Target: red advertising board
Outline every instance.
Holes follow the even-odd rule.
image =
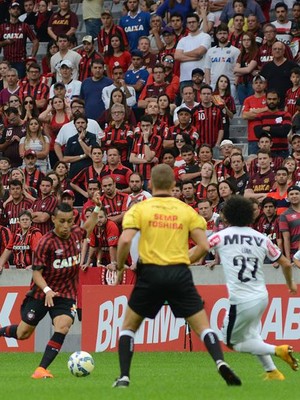
[[[116,351],[118,338],[128,298],[133,286],[91,286],[84,286],[83,291],[82,347],[87,351]],[[262,337],[266,341],[277,345],[287,343],[294,346],[295,351],[300,351],[300,297],[290,297],[286,285],[268,285],[269,297],[269,304],[262,321]],[[146,319],[135,337],[135,348],[139,351],[190,351],[190,342],[184,320],[175,318],[168,306],[164,306],[154,321]],[[227,298],[227,290],[225,285],[208,285],[196,287],[205,301],[205,308],[209,316],[211,325],[221,339],[220,329],[224,315],[229,306]],[[192,345],[194,351],[205,350],[196,335],[192,334]]]
[[[28,287],[0,287],[0,327],[6,326],[12,324],[17,324],[21,321],[20,312],[20,308],[26,293],[28,292]],[[29,339],[22,341],[18,341],[12,338],[0,338],[0,352],[34,352],[34,333]]]

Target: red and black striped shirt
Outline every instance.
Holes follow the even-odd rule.
[[[28,24],[20,22],[14,24],[7,22],[0,25],[0,41],[12,39],[14,42],[3,47],[3,51],[4,59],[10,62],[25,62],[26,56],[26,43],[28,38],[32,41],[36,39],[36,36]]]
[[[105,128],[104,135],[101,139],[101,145],[102,149],[107,151],[111,147],[116,147],[119,149],[121,156],[121,162],[125,162],[128,161],[130,151],[132,143],[133,137],[133,132],[131,128],[128,124],[124,123],[118,128],[110,124]]]
[[[32,173],[29,173],[24,167],[23,171],[25,176],[25,182],[28,187],[32,187],[38,191],[39,189],[40,184],[41,180],[44,175],[44,173],[42,172],[37,168],[36,167]]]
[[[60,297],[72,299],[76,300],[79,272],[81,248],[81,242],[86,236],[86,231],[74,225],[72,228],[69,239],[63,239],[56,235],[54,231],[48,232],[39,242],[35,252],[33,270],[42,270],[43,277],[48,285],[54,292],[58,292]],[[38,299],[44,299],[45,295],[42,290],[38,288],[36,284],[32,282],[28,295]]]
[[[165,130],[165,134],[164,139],[167,140],[175,140],[175,136],[178,134],[188,134],[194,146],[196,145],[199,146],[199,135],[196,128],[192,125],[188,125],[186,128],[182,128],[178,125],[176,126],[172,126],[168,129]]]
[[[25,268],[32,265],[33,259],[33,254],[37,246],[39,241],[42,237],[42,234],[38,228],[30,227],[26,233],[22,234],[22,229],[18,228],[17,230],[11,238],[7,246],[7,249],[13,252],[14,263],[18,269]]]
[[[7,203],[4,209],[4,211],[6,222],[7,227],[10,229],[12,233],[15,233],[16,231],[19,227],[19,214],[24,210],[30,209],[32,206],[32,201],[24,197],[19,203],[15,204],[13,200]]]
[[[94,50],[89,56],[85,51],[78,51],[78,52],[82,57],[79,63],[79,74],[78,81],[79,79],[82,83],[84,81],[83,80],[89,77],[91,77],[91,64],[94,60],[98,60],[99,59],[104,61],[104,60],[101,54],[100,54]]]
[[[113,178],[116,183],[116,187],[120,190],[128,188],[129,184],[129,178],[132,173],[131,169],[125,166],[120,163],[115,169],[111,169],[108,164],[105,166],[101,172],[100,175],[101,180],[105,177],[109,176]]]
[[[158,135],[152,134],[149,139],[150,149],[151,151],[155,152],[155,157],[160,158],[161,151],[162,147],[162,137]],[[135,164],[135,171],[141,174],[145,180],[150,180],[151,170],[155,165],[155,163],[151,162],[149,163]],[[134,141],[133,146],[132,154],[134,154],[140,158],[145,158],[144,144],[144,140],[142,135],[138,135]]]
[[[295,90],[292,89],[294,88],[290,88],[286,93],[285,100],[285,107],[287,108],[287,112],[293,117],[296,112],[296,101],[300,96],[300,87],[299,87]]]
[[[120,192],[116,192],[115,196],[111,198],[104,195],[100,198],[102,205],[105,209],[108,217],[119,215],[127,210],[127,204],[128,194],[127,194]]]
[[[117,34],[122,37],[123,41],[125,47],[128,47],[128,40],[126,35],[122,27],[119,26],[114,24],[111,28],[109,32],[107,33],[104,28],[101,29],[98,35],[97,42],[98,40],[98,50],[101,54],[106,55],[107,55],[108,47],[110,43],[111,37],[116,34]]]
[[[48,99],[49,95],[49,89],[48,85],[47,85],[40,80],[38,84],[34,86],[30,84],[30,82],[29,81],[23,84],[21,87],[19,91],[19,96],[23,101],[25,97],[30,96],[34,98],[36,100]]]
[[[12,236],[11,231],[6,227],[0,225],[0,250],[2,255],[4,251],[7,247]],[[7,262],[2,266],[5,268],[9,268],[9,263]]]
[[[44,235],[49,232],[53,228],[53,224],[51,219],[51,215],[52,215],[56,207],[58,202],[56,197],[51,194],[43,198],[39,197],[39,198],[35,200],[32,206],[33,212],[43,212],[48,213],[50,217],[47,221],[40,223],[33,223],[33,227],[34,226],[39,229],[42,233]]]
[[[213,105],[209,107],[204,107],[201,103],[194,108],[193,119],[193,124],[197,130],[199,137],[200,145],[206,143],[213,147],[215,146],[218,136],[220,130],[224,130],[222,113],[219,107],[213,104]]]
[[[79,186],[83,186],[85,191],[86,189],[87,191],[88,182],[91,180],[98,180],[100,184],[101,182],[101,173],[99,174],[94,168],[92,164],[91,166],[87,167],[82,170],[73,178],[72,178],[71,182]],[[102,173],[103,169],[103,167],[101,171]]]
[[[96,226],[90,236],[90,246],[95,248],[96,247],[101,250],[101,264],[108,265],[112,261],[110,258],[109,247],[117,247],[118,241],[120,234],[118,226],[116,223],[108,219],[104,227]]]

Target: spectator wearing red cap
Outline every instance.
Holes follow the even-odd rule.
[[[9,7],[9,21],[0,25],[0,47],[4,47],[3,53],[4,59],[9,61],[12,67],[17,69],[20,78],[24,77],[26,72],[24,62],[26,58],[26,42],[28,38],[32,43],[32,56],[35,56],[38,50],[39,42],[33,31],[28,24],[20,22],[18,18],[19,18],[21,11],[20,4],[13,1]]]

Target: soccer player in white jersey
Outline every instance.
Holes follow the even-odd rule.
[[[293,346],[285,345],[277,346],[269,344],[263,341],[259,329],[261,317],[268,304],[268,294],[265,283],[263,269],[263,263],[266,256],[272,261],[280,263],[290,294],[296,294],[297,287],[292,278],[292,267],[290,262],[272,242],[265,236],[249,227],[253,219],[253,207],[251,202],[240,196],[233,196],[224,204],[223,214],[230,227],[211,235],[208,239],[211,249],[217,250],[223,267],[229,295],[230,308],[225,317],[222,329],[223,338],[226,345],[236,351],[250,353],[257,356],[265,371],[265,380],[285,380],[284,376],[276,367],[270,355],[275,355],[288,363],[293,370],[298,370],[298,364],[293,355]]]

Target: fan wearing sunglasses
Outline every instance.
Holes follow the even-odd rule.
[[[21,119],[25,122],[29,121],[32,118],[37,118],[39,115],[39,111],[37,107],[36,102],[32,96],[26,96],[23,101],[21,105]]]

